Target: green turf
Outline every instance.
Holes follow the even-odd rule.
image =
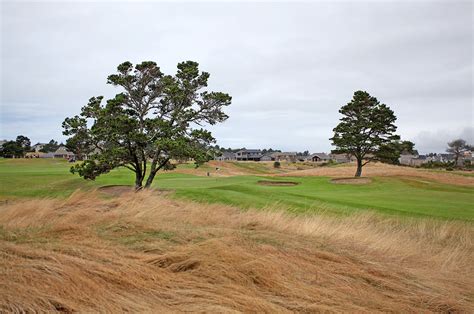
[[[175,190],[175,197],[184,198],[202,202],[223,203],[245,208],[254,208],[275,207],[287,209],[294,212],[321,212],[343,214],[366,210],[374,210],[386,214],[431,217],[466,220],[474,220],[474,197],[473,188],[445,184],[412,178],[384,177],[374,178],[372,183],[364,185],[353,185],[333,184],[327,177],[316,177],[274,178],[254,176],[206,177],[169,172],[158,175],[153,186],[161,188]],[[65,197],[79,188],[87,190],[98,186],[133,183],[133,175],[128,169],[119,169],[100,177],[95,181],[86,181],[68,172],[70,164],[61,160],[44,159],[34,160],[11,160],[1,159],[0,164],[0,198],[29,197]],[[265,186],[257,184],[259,180],[282,180],[299,182],[297,186]]]

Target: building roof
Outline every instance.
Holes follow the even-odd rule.
[[[244,149],[240,150],[237,153],[239,152],[244,153],[242,152],[247,153],[261,153],[261,150],[259,149]]]
[[[59,154],[64,155],[74,155],[73,153],[67,150],[65,146],[60,146],[54,153],[55,155]]]
[[[222,152],[221,156],[218,157],[234,157],[234,153],[232,152]]]
[[[317,156],[318,157],[321,159],[329,159],[329,156],[325,153],[314,153],[312,154],[308,157],[312,158]]]
[[[295,152],[276,152],[271,154],[272,157],[285,156],[295,156],[298,154]]]

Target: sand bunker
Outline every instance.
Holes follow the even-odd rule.
[[[98,187],[98,191],[109,196],[119,196],[125,193],[129,193],[135,191],[133,186],[127,185],[106,185],[108,186],[103,186],[99,188]]]
[[[294,186],[299,184],[298,182],[286,181],[272,181],[262,180],[257,182],[258,184],[268,186]]]

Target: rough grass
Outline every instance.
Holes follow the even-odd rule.
[[[312,312],[331,311],[342,312],[473,312],[473,227],[470,223],[386,218],[366,213],[348,217],[294,216],[282,211],[245,211],[220,205],[207,205],[168,199],[147,190],[138,194],[132,193],[105,200],[92,193],[76,193],[67,199],[42,199],[8,202],[0,205],[0,312],[50,312],[54,311],[111,312],[135,311],[268,312]]]

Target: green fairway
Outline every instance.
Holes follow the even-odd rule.
[[[153,186],[176,191],[175,196],[202,202],[214,202],[228,204],[244,208],[253,208],[276,207],[296,212],[321,212],[343,214],[364,210],[374,210],[385,214],[432,217],[467,220],[474,220],[474,195],[472,187],[456,186],[412,178],[388,177],[373,178],[371,183],[363,185],[355,185],[333,184],[328,177],[309,177],[279,178],[252,176],[207,177],[171,172],[159,174]],[[85,190],[106,185],[133,184],[133,173],[126,169],[119,169],[100,177],[95,181],[87,181],[69,173],[70,164],[61,160],[44,159],[32,160],[10,160],[2,159],[0,163],[0,198],[31,197],[66,197],[79,188]],[[278,180],[293,181],[300,184],[293,186],[269,186],[257,184],[261,180]]]

